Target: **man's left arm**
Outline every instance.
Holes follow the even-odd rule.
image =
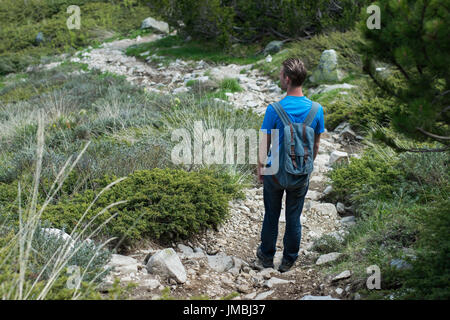
[[[318,153],[320,141],[321,134],[315,134],[314,144],[313,149],[313,159],[315,160],[316,157]]]

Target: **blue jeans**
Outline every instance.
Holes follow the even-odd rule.
[[[286,200],[285,209],[286,225],[283,243],[284,247],[283,254],[283,261],[289,264],[294,263],[297,259],[300,246],[301,236],[301,228],[300,217],[303,207],[305,198],[309,185],[309,174],[303,178],[306,181],[300,183],[295,189],[286,189]],[[273,259],[276,249],[276,244],[278,233],[278,225],[282,204],[282,200],[285,189],[276,182],[272,176],[266,175],[263,182],[264,187],[263,192],[265,211],[261,234],[261,242],[260,247],[263,257],[269,259]]]

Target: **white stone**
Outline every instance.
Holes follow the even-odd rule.
[[[321,255],[316,262],[316,265],[321,265],[329,263],[334,261],[338,259],[343,254],[336,252],[332,252],[332,253]]]
[[[169,33],[169,26],[167,23],[163,21],[159,21],[151,17],[149,17],[144,20],[143,20],[141,25],[141,29],[152,28],[157,30],[163,33]]]
[[[212,256],[210,255],[207,256],[208,264],[210,268],[217,272],[225,272],[233,268],[234,263],[232,257],[226,255],[222,253],[220,253]]]
[[[263,292],[257,295],[254,299],[255,300],[263,300],[265,299],[274,293],[274,290],[270,290],[270,291]]]
[[[299,300],[339,300],[341,299],[333,298],[329,295],[327,296],[317,296],[307,295],[303,297]]]
[[[334,291],[339,295],[341,295],[342,294],[344,290],[342,288],[338,288]]]
[[[316,212],[321,215],[331,217],[329,218],[337,219],[338,217],[337,210],[335,205],[331,203],[316,203],[311,206],[310,211],[312,211]]]
[[[54,228],[42,228],[42,230],[47,236],[60,238],[61,239],[65,241],[66,243],[69,242],[69,245],[66,247],[72,249],[74,246],[74,241],[70,235],[66,233],[61,230]]]
[[[326,187],[324,191],[323,190],[324,195],[327,195],[331,193],[333,189],[334,188],[330,185]]]
[[[139,286],[142,288],[145,288],[151,290],[158,288],[161,285],[159,281],[155,279],[146,279],[142,281],[141,281]]]
[[[138,261],[135,259],[131,257],[126,256],[117,254],[112,254],[111,260],[108,264],[108,266],[112,267],[118,272],[123,273],[121,274],[136,273],[138,270]]]
[[[337,161],[343,158],[349,157],[347,152],[337,151],[338,150],[334,151],[330,154],[329,165],[331,165]]]
[[[337,212],[341,214],[345,213],[345,205],[343,203],[339,202],[336,205]]]
[[[187,280],[187,276],[186,271],[177,254],[171,247],[166,249],[157,251],[154,255],[152,255],[147,264],[147,268],[149,273],[156,274],[166,277],[171,278],[175,278],[178,283],[183,283]]]
[[[346,270],[337,275],[331,280],[333,281],[337,281],[351,277],[351,272],[348,270]]]
[[[272,277],[264,283],[264,286],[270,288],[271,288],[275,285],[283,284],[287,284],[291,282],[288,280],[278,278],[274,277]]]

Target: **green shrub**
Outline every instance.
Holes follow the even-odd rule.
[[[178,21],[182,20],[184,25],[181,29],[182,33],[187,33],[197,38],[212,39],[225,46],[238,39],[249,43],[260,40],[268,34],[277,37],[281,34],[285,37],[295,38],[305,36],[305,34],[316,33],[328,29],[346,30],[354,26],[361,9],[367,2],[363,1],[350,1],[340,2],[339,6],[326,0],[312,2],[303,0],[291,1],[271,1],[265,2],[237,0],[233,2],[216,0],[212,1],[204,1],[182,0],[178,1],[158,0],[150,3],[170,24],[179,28]]]
[[[255,44],[246,46],[241,45],[231,47],[226,53],[222,47],[217,45],[217,43],[207,41],[199,39],[186,42],[178,35],[173,36],[167,36],[161,39],[154,41],[131,46],[127,48],[126,55],[134,56],[139,59],[146,59],[146,57],[155,54],[159,57],[163,56],[162,62],[159,58],[152,58],[151,61],[159,63],[167,64],[169,58],[173,60],[177,59],[192,60],[197,61],[202,60],[209,63],[240,64],[248,64],[256,62],[258,58],[256,53],[259,49],[259,45]],[[148,51],[147,55],[142,56],[140,55]]]
[[[146,237],[163,240],[186,238],[206,228],[215,227],[227,218],[228,212],[228,202],[238,191],[236,186],[230,187],[223,176],[219,176],[210,171],[193,172],[171,169],[154,169],[148,170],[136,171],[125,180],[106,191],[97,201],[86,219],[90,219],[108,205],[120,201],[126,202],[106,211],[96,219],[93,228],[115,214],[118,215],[105,226],[103,235],[109,237],[117,237],[127,243],[134,242]],[[79,219],[95,196],[97,190],[88,190],[69,198],[63,199],[57,204],[48,207],[44,213],[43,217],[57,227],[66,226],[69,231]],[[106,177],[99,185],[103,186],[115,180],[115,177]]]
[[[352,158],[350,164],[340,164],[336,165],[334,170],[330,171],[329,175],[333,184],[333,192],[340,200],[356,202],[364,202],[364,200],[373,197],[377,199],[391,199],[396,188],[395,182],[397,182],[402,172],[397,167],[399,160],[388,150],[384,150],[379,148],[369,150],[364,153],[361,159]]]
[[[239,84],[238,80],[234,78],[226,78],[222,80],[220,84],[221,89],[226,91],[233,92],[239,92],[243,91],[242,87]]]
[[[347,269],[351,267],[355,278],[363,280],[357,290],[368,299],[385,299],[391,295],[396,299],[449,299],[449,287],[450,267],[449,263],[450,245],[448,234],[450,219],[446,209],[449,205],[449,188],[448,153],[404,153],[400,154],[382,153],[379,147],[366,151],[361,160],[353,159],[350,164],[337,167],[331,174],[337,197],[355,200],[352,204],[360,218],[346,237],[345,246],[342,251],[348,257],[332,271]],[[376,264],[380,267],[382,274],[382,290],[366,290],[364,284],[367,277],[365,267]],[[391,259],[402,259],[411,265],[412,269],[397,269],[390,266]]]
[[[334,237],[330,235],[325,235],[320,238],[314,241],[312,251],[314,251],[318,252],[322,254],[325,254],[333,252],[339,252],[342,247],[342,244]]]
[[[82,281],[99,283],[108,274],[110,270],[104,268],[111,258],[111,252],[106,249],[98,247],[93,241],[73,241],[73,249],[71,249],[69,254],[77,250],[71,258],[67,262],[67,266],[75,266],[80,268],[80,274],[84,275]],[[60,237],[55,235],[46,233],[42,228],[50,228],[49,224],[39,225],[35,232],[32,246],[35,250],[33,253],[29,267],[31,272],[35,274],[42,272],[42,280],[48,279],[52,271],[53,263],[47,264],[50,261],[55,261],[57,257],[53,254],[64,246],[66,241]]]
[[[339,68],[350,75],[361,74],[362,63],[360,55],[356,50],[356,46],[359,42],[361,38],[360,33],[354,30],[350,30],[346,32],[328,32],[316,35],[308,39],[286,43],[285,48],[281,51],[273,56],[272,62],[268,63],[263,60],[255,66],[261,69],[274,80],[279,80],[279,74],[281,63],[286,59],[290,57],[296,57],[301,59],[304,63],[310,76],[318,64],[323,51],[329,49],[335,49],[337,53],[338,57]],[[304,85],[307,87],[311,85],[308,76]]]
[[[13,0],[5,0],[0,3],[0,75],[19,71],[32,63],[38,63],[41,57],[67,51],[71,52],[82,47],[95,44],[113,36],[128,34],[132,30],[138,29],[142,20],[152,15],[150,8],[135,1],[120,2],[103,0],[99,1],[90,1],[78,0],[74,1],[60,0],[56,1],[50,0],[17,1]],[[79,5],[81,14],[81,28],[71,30],[67,28],[66,22],[70,15],[66,11],[70,5]],[[38,45],[35,40],[37,33],[42,31],[45,41]]]

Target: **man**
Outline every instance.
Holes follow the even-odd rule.
[[[310,175],[298,178],[304,180],[298,188],[284,189],[272,175],[262,175],[262,168],[265,164],[265,158],[269,153],[272,129],[278,129],[280,147],[283,142],[283,123],[271,104],[267,108],[261,129],[265,136],[260,145],[260,150],[264,156],[264,158],[258,157],[258,180],[264,184],[264,192],[263,190],[265,211],[261,234],[261,243],[257,250],[257,257],[262,263],[264,268],[274,267],[273,258],[275,254],[278,231],[278,223],[281,210],[283,194],[286,190],[286,204],[285,208],[286,226],[283,242],[283,256],[279,271],[286,272],[293,266],[298,256],[298,252],[300,247],[301,233],[300,217],[308,188]],[[300,123],[304,121],[312,107],[312,101],[305,97],[301,88],[306,77],[307,71],[302,61],[296,58],[289,58],[283,62],[280,72],[281,89],[288,91],[286,96],[279,102],[293,123]],[[317,156],[320,140],[320,136],[324,131],[324,118],[323,109],[320,105],[311,125],[315,133],[314,139],[313,158]]]

